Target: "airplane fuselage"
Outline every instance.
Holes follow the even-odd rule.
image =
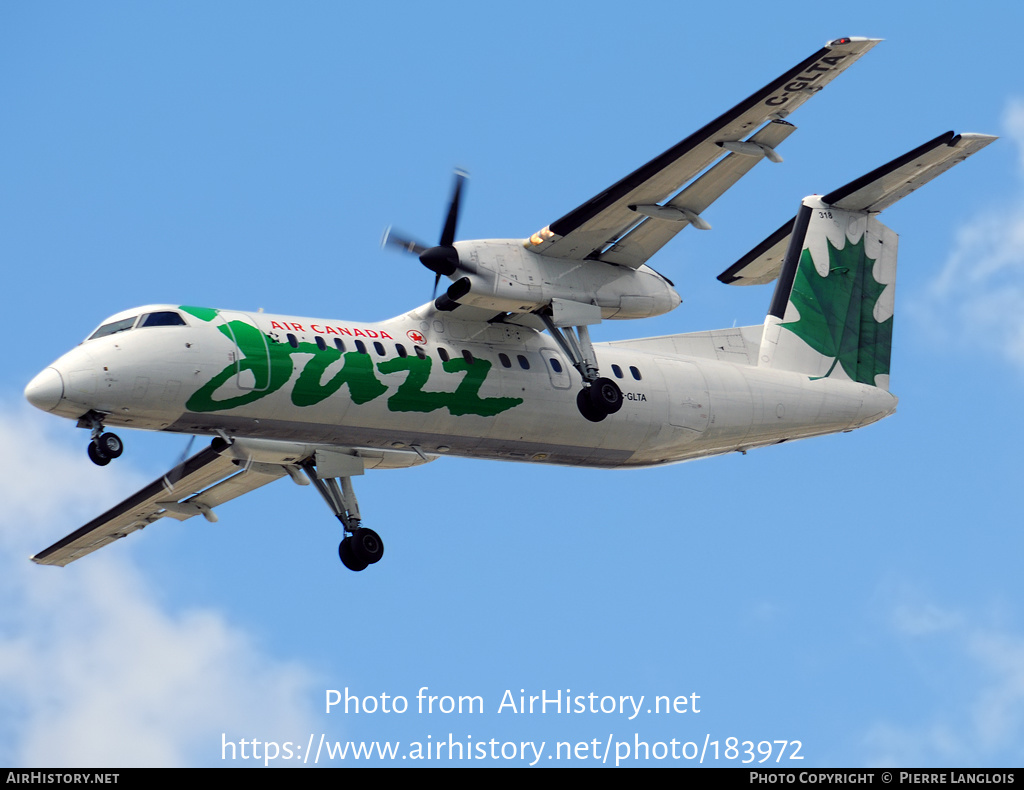
[[[519,324],[467,322],[422,308],[394,319],[371,324],[156,304],[113,316],[103,326],[136,325],[89,339],[60,358],[31,383],[25,393],[33,404],[70,419],[99,414],[107,426],[378,449],[386,455],[458,456],[612,468],[658,465],[857,428],[893,413],[897,400],[882,388],[758,367],[755,338],[761,327],[594,344],[601,370],[621,387],[624,405],[614,417],[596,423],[583,419],[575,403],[582,379],[549,335]]]
[[[119,426],[217,437],[204,448],[113,508],[31,558],[39,564],[64,565],[162,519],[216,518],[216,507],[283,477],[315,489],[344,528],[338,556],[348,569],[362,571],[383,557],[383,542],[363,522],[352,480],[368,469],[412,467],[444,455],[604,468],[631,468],[677,462],[859,428],[894,413],[897,401],[889,392],[899,237],[877,219],[878,213],[995,140],[988,134],[946,132],[831,192],[802,199],[795,215],[718,277],[730,285],[777,283],[763,325],[594,344],[589,329],[607,320],[638,319],[669,313],[682,301],[672,282],[647,263],[686,226],[710,231],[706,210],[760,161],[782,162],[776,148],[795,131],[790,114],[878,43],[877,38],[836,38],[708,124],[527,238],[459,240],[457,226],[466,174],[457,170],[445,220],[434,246],[388,228],[381,244],[417,257],[439,285],[444,276],[452,282],[433,302],[385,322],[364,323],[158,304],[117,314],[29,383],[25,395],[36,407],[74,420],[92,433],[86,452],[101,467],[122,455],[124,443],[110,428]],[[588,497],[579,497],[579,513],[589,514]]]

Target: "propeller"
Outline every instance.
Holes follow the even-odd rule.
[[[461,195],[468,176],[466,172],[457,169],[454,174],[454,184],[448,212],[438,245],[429,247],[417,241],[394,232],[391,226],[386,229],[381,242],[382,246],[391,246],[416,255],[424,266],[435,273],[434,292],[435,297],[441,277],[453,275],[459,269],[459,257],[454,245]]]
[[[184,451],[180,455],[176,463],[168,473],[162,479],[163,485],[168,494],[173,494],[174,487],[184,474],[184,470],[180,468],[188,458],[196,436],[192,435],[189,439]]]

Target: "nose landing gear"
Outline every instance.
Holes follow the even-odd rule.
[[[104,466],[110,463],[110,461],[120,456],[123,451],[123,442],[116,434],[108,432],[89,442],[87,449],[88,457],[97,465]]]
[[[111,460],[120,457],[124,449],[123,442],[119,436],[111,432],[104,432],[102,415],[91,412],[79,420],[79,426],[91,428],[92,438],[87,448],[87,453],[91,461],[96,465],[103,466],[109,464]]]

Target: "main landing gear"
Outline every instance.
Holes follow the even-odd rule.
[[[361,518],[350,476],[334,477],[321,477],[317,472],[315,464],[311,458],[302,465],[308,477],[334,514],[342,524],[345,535],[339,546],[339,556],[343,564],[352,571],[360,571],[381,560],[384,550],[383,541],[375,531],[361,526]]]
[[[112,460],[119,457],[123,453],[124,447],[123,442],[118,435],[111,432],[104,432],[102,415],[94,412],[89,412],[79,422],[79,427],[86,427],[91,429],[92,437],[87,449],[88,456],[93,463],[99,466],[105,466]]]
[[[583,380],[583,387],[577,395],[577,406],[582,416],[593,422],[599,422],[620,410],[623,403],[623,396],[621,390],[615,382],[599,375],[594,349],[589,337],[588,327],[584,325],[575,326],[575,333],[572,327],[558,327],[549,315],[538,314],[550,333],[579,372]]]
[[[371,529],[359,527],[354,532],[343,539],[339,546],[339,555],[343,564],[349,569],[355,571],[362,571],[369,565],[377,562],[383,557],[383,543],[379,536]]]
[[[577,395],[577,406],[581,414],[587,419],[593,422],[599,422],[609,415],[615,413],[621,409],[623,398],[620,388],[615,382],[607,378],[599,377],[584,385]]]

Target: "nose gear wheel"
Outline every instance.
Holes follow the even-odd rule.
[[[90,428],[92,437],[87,449],[88,456],[96,465],[105,466],[112,460],[121,456],[125,446],[119,436],[111,432],[104,432],[103,421],[103,415],[95,411],[91,411],[79,420],[79,427]]]

